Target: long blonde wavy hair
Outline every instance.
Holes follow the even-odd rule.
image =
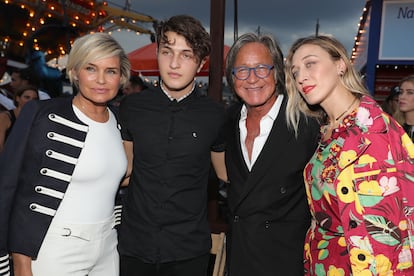
[[[292,45],[288,52],[285,65],[286,85],[288,100],[286,111],[287,125],[294,130],[297,136],[298,130],[298,126],[301,112],[307,116],[317,118],[320,122],[324,122],[326,119],[326,114],[319,105],[313,106],[308,105],[297,89],[295,79],[292,73],[292,60],[295,53],[301,46],[309,44],[319,46],[329,54],[333,61],[343,60],[345,67],[344,73],[341,79],[342,85],[358,97],[369,94],[369,93],[365,86],[359,73],[355,69],[348,57],[345,47],[338,40],[331,36],[325,35],[321,35],[317,36],[310,36],[298,39]]]

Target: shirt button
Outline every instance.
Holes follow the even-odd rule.
[[[286,192],[286,188],[285,187],[281,187],[280,189],[280,193],[283,194],[287,193]]]
[[[238,222],[239,221],[239,217],[240,216],[236,215],[235,214],[233,222]]]
[[[268,229],[270,228],[270,221],[265,221],[265,228]]]

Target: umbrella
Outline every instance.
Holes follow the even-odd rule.
[[[131,70],[135,73],[140,74],[146,76],[159,76],[159,72],[156,54],[157,50],[157,44],[154,42],[137,49],[129,53],[128,57],[131,63]],[[209,72],[209,60],[207,60],[200,72],[197,76],[208,76]],[[224,66],[226,57],[230,47],[224,44],[223,53],[223,73],[224,71]]]

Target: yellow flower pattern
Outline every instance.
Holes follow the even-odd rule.
[[[355,272],[359,273],[367,269],[368,269],[369,265],[373,262],[373,256],[366,250],[364,250],[356,248],[352,248],[350,251],[350,260],[352,267],[353,272]]]
[[[374,100],[367,96],[363,96],[359,108],[344,118],[329,140],[321,141],[317,150],[305,169],[304,174],[309,205],[313,220],[305,241],[305,275],[330,276],[353,275],[357,276],[374,275],[386,276],[397,275],[414,275],[413,261],[414,249],[414,145],[397,122],[382,111]]]

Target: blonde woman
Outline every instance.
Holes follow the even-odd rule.
[[[129,78],[130,64],[121,46],[109,34],[97,33],[84,36],[75,41],[70,52],[67,67],[69,79],[79,92],[74,98],[56,98],[46,101],[31,101],[23,109],[16,123],[3,153],[0,157],[0,226],[0,254],[2,255],[0,267],[7,267],[8,253],[11,252],[14,263],[14,276],[26,275],[41,276],[49,275],[72,276],[115,276],[119,274],[119,257],[117,251],[117,237],[113,215],[115,196],[118,186],[126,171],[127,161],[116,119],[107,104]]]
[[[346,50],[338,40],[329,36],[312,36],[297,40],[290,48],[286,63],[287,90],[289,98],[287,111],[288,123],[297,132],[297,119],[301,113],[318,118],[322,124],[319,145],[315,153],[305,168],[304,175],[312,221],[305,240],[305,275],[414,275],[412,234],[414,202],[414,146],[400,125],[389,115],[385,113],[369,95],[357,73],[347,57]]]

